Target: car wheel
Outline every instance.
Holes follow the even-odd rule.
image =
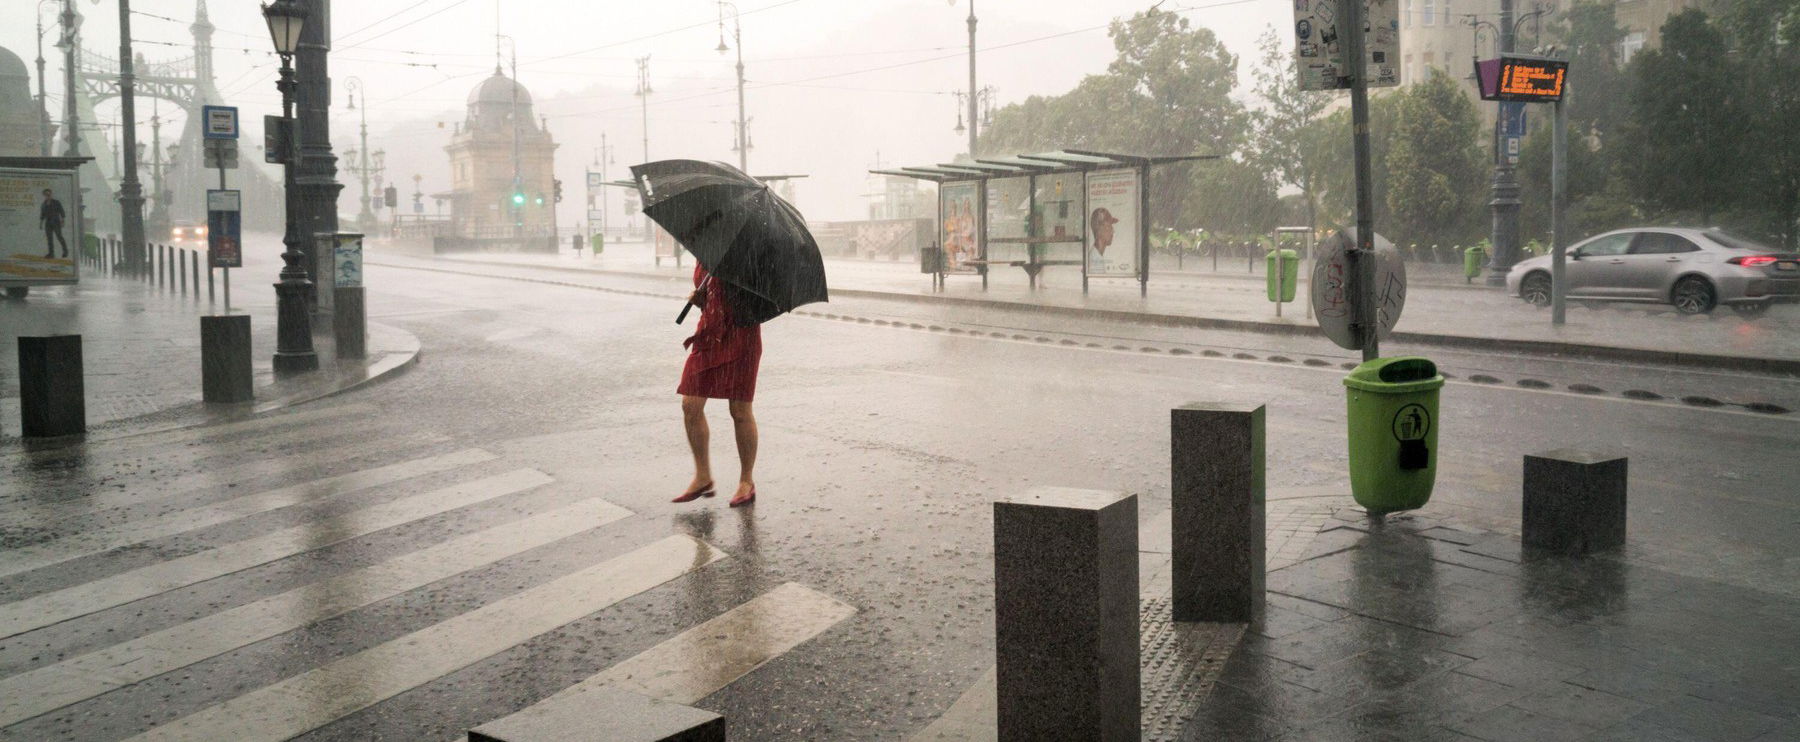
[[[1702,314],[1712,311],[1716,304],[1716,293],[1712,286],[1706,279],[1695,276],[1689,276],[1678,281],[1671,292],[1671,302],[1679,313],[1687,315]]]
[[[27,297],[29,290],[29,286],[16,286],[14,287],[6,287],[5,292],[6,297],[12,299],[23,299]]]
[[[1747,319],[1753,319],[1758,318],[1767,313],[1771,306],[1771,302],[1764,301],[1753,303],[1740,303],[1730,305],[1733,311],[1740,317]]]
[[[1534,306],[1541,307],[1549,306],[1552,299],[1552,285],[1550,277],[1545,274],[1539,272],[1527,275],[1522,281],[1520,295],[1521,299]]]

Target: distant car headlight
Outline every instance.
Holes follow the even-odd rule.
[[[207,234],[207,227],[202,226],[195,229],[195,237],[205,237]]]
[[[184,235],[184,228],[177,227],[172,229],[172,235],[173,239],[181,239]]]

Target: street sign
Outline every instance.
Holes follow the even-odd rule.
[[[605,214],[603,211],[590,209],[587,213],[586,217],[589,222],[597,223],[605,221]]]
[[[1324,90],[1347,89],[1349,85],[1344,74],[1347,66],[1340,26],[1340,4],[1347,0],[1294,0],[1294,31],[1297,68],[1302,90]],[[1399,27],[1399,3],[1394,0],[1361,0],[1364,6],[1367,83],[1369,87],[1398,86]]]
[[[238,111],[236,107],[207,105],[202,107],[203,131],[203,137],[207,139],[214,139],[235,140],[239,138],[239,126]]]
[[[241,192],[237,190],[207,190],[208,236],[208,256],[209,268],[233,268],[242,266],[241,229]]]
[[[1361,350],[1361,339],[1352,329],[1352,291],[1359,290],[1350,271],[1349,251],[1354,247],[1353,229],[1338,232],[1322,241],[1309,285],[1312,304],[1320,328],[1333,342],[1346,349]],[[1371,305],[1376,313],[1377,339],[1384,339],[1390,334],[1404,308],[1407,281],[1403,261],[1391,242],[1377,234],[1374,240],[1374,285],[1370,287]]]
[[[238,156],[237,139],[203,139],[203,167],[209,169],[238,169]]]
[[[291,139],[287,134],[287,126],[288,120],[278,115],[265,115],[264,120],[265,131],[264,142],[265,162],[272,163],[282,163],[285,159],[283,155]]]
[[[587,187],[592,188],[598,188],[603,186],[603,179],[600,173],[591,172],[587,172],[586,177]]]
[[[1568,61],[1537,57],[1503,56],[1497,59],[1479,61],[1476,66],[1482,100],[1529,102],[1556,102],[1561,100],[1565,88]]]

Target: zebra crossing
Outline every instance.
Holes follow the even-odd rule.
[[[221,473],[179,473],[167,480],[202,486],[92,492],[14,492],[24,503],[0,497],[0,522],[46,526],[54,538],[0,550],[0,718],[0,739],[283,740],[312,732],[732,557],[703,538],[682,534],[666,536],[546,577],[514,583],[470,608],[355,652],[300,658],[280,677],[189,702],[168,698],[173,713],[125,713],[142,720],[125,726],[83,726],[88,719],[122,716],[115,707],[133,686],[232,661],[248,648],[306,633],[310,628],[507,563],[515,564],[587,534],[648,522],[605,497],[480,447],[443,451],[440,439],[391,436],[376,463],[347,471],[301,453],[289,466],[316,476],[238,491],[232,476],[263,482],[262,466]],[[856,608],[799,584],[786,582],[571,685],[569,691],[606,686],[691,705],[855,615]],[[293,570],[299,581],[237,600],[195,604],[172,621],[130,630],[140,600],[178,601],[262,567],[309,563],[345,543],[380,544],[394,532],[427,520],[445,525],[446,535],[429,543],[403,539],[344,570]],[[281,448],[320,437],[319,427],[359,412],[309,415],[299,421],[257,420],[115,442],[95,455],[117,459],[175,448]],[[28,661],[2,648],[44,643]],[[90,617],[111,628],[91,629]]]

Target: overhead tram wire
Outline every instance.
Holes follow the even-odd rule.
[[[428,3],[433,0],[419,0],[419,1],[400,10],[344,34],[337,39],[337,43],[345,43],[350,41],[354,36],[389,20]]]
[[[457,0],[449,5],[401,25],[342,48],[344,50],[355,48],[405,29],[455,8],[465,4],[469,0]]]

